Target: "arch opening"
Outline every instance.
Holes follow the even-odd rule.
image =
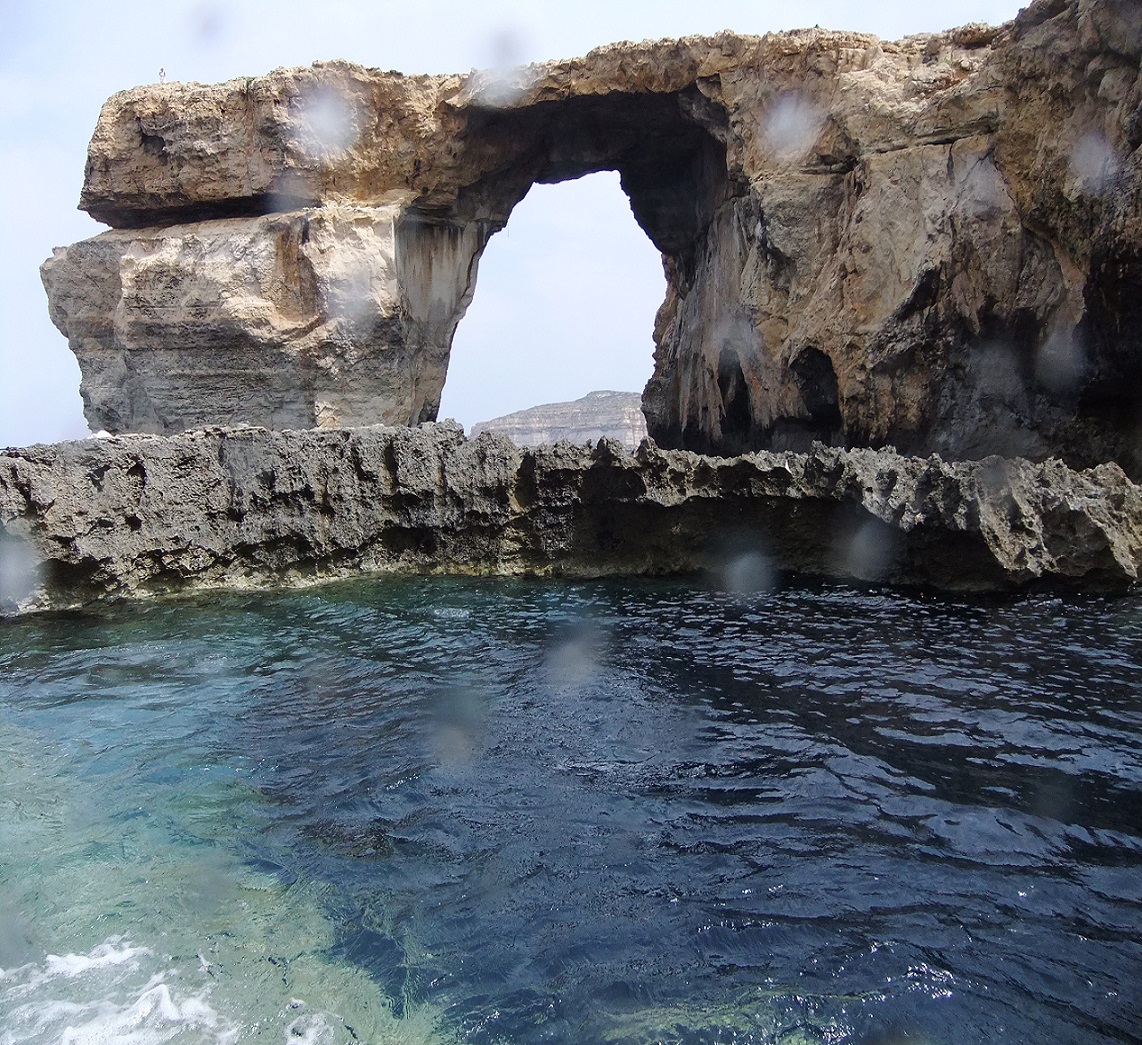
[[[660,254],[634,220],[616,172],[596,172],[558,185],[537,183],[517,206],[504,230],[491,241],[480,260],[478,286],[454,337],[438,416],[456,418],[470,433],[475,425],[543,405],[574,402],[596,392],[626,393],[616,397],[595,396],[571,410],[545,415],[555,425],[559,417],[569,433],[592,433],[612,418],[619,438],[637,443],[634,433],[641,428],[641,394],[653,371],[653,320],[667,290]],[[528,419],[520,419],[516,434],[525,438]]]
[[[510,108],[465,106],[460,136],[474,169],[468,185],[447,199],[425,190],[411,213],[422,226],[452,226],[474,235],[475,245],[464,279],[464,297],[453,319],[453,331],[471,305],[457,338],[453,361],[451,333],[442,345],[446,378],[437,393],[441,417],[454,416],[467,426],[483,418],[462,402],[472,385],[510,386],[514,380],[570,367],[577,379],[560,387],[590,391],[609,386],[649,395],[664,341],[677,341],[677,325],[663,320],[681,297],[686,297],[705,252],[708,233],[729,193],[724,137],[725,113],[694,89],[679,93],[566,98]],[[638,329],[622,335],[624,342],[646,346],[636,350],[642,361],[635,379],[587,379],[586,345],[615,361],[627,356],[597,325],[609,317],[616,328],[635,321]],[[556,251],[554,235],[532,249],[530,264],[513,257],[516,241],[531,237],[529,212],[546,199],[557,200],[543,223],[552,228],[560,204],[572,247]],[[513,326],[511,298],[527,306],[546,296],[545,313],[568,334],[531,336],[532,345],[518,344],[529,337]],[[599,283],[591,290],[565,274],[569,257],[572,270],[589,258]],[[475,340],[498,341],[477,365],[470,342]],[[507,227],[480,266],[480,291],[476,293],[476,270],[490,238]],[[488,291],[500,268],[512,271],[503,284],[512,290]],[[518,354],[513,375],[502,375],[505,350]],[[576,333],[583,325],[569,320],[576,315],[596,321],[594,333]],[[572,392],[544,392],[537,401],[565,401]],[[508,217],[526,199],[509,228]],[[551,295],[569,303],[570,315]],[[571,183],[553,194],[554,183]],[[598,187],[608,182],[606,201]],[[523,405],[537,405],[533,393]]]

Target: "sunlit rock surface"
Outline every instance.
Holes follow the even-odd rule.
[[[475,424],[470,433],[474,437],[486,432],[507,437],[518,446],[537,446],[565,441],[573,443],[596,443],[603,438],[614,439],[628,449],[634,450],[647,436],[647,426],[641,407],[641,397],[635,393],[611,391],[595,391],[573,401],[540,405]]]
[[[91,143],[81,206],[118,230],[60,252],[43,267],[53,315],[78,356],[90,423],[112,431],[170,432],[206,422],[315,426],[434,419],[454,330],[472,295],[481,251],[531,185],[617,168],[636,219],[663,254],[669,289],[656,323],[656,369],[643,398],[651,433],[660,444],[728,454],[759,448],[886,444],[956,458],[1061,455],[1077,466],[1112,459],[1141,474],[1142,264],[1142,8],[1133,0],[1038,0],[1001,29],[976,26],[890,43],[865,35],[816,29],[754,37],[732,35],[605,47],[579,59],[467,76],[400,76],[337,61],[209,86],[170,83],[129,90],[107,101]]]
[[[274,428],[412,423],[435,418],[447,355],[462,300],[469,294],[471,243],[429,226],[410,226],[399,206],[326,203],[322,206],[252,217],[195,221],[162,228],[115,230],[57,251],[42,269],[54,322],[67,333],[83,372],[82,392],[88,421],[94,430],[164,433],[215,423],[259,422]]]
[[[102,599],[226,587],[266,587],[381,571],[590,576],[707,570],[712,582],[743,596],[765,591],[784,570],[959,590],[1017,588],[1034,584],[1122,590],[1135,586],[1142,563],[1142,491],[1113,463],[1077,473],[1055,460],[1040,464],[996,458],[967,463],[904,457],[893,452],[816,447],[810,453],[760,452],[730,459],[659,449],[648,441],[631,455],[614,442],[521,449],[491,434],[467,441],[457,424],[273,432],[260,428],[212,429],[168,437],[133,435],[9,451],[0,457],[0,595],[6,612],[79,606]]]

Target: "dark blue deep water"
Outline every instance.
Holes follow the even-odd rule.
[[[0,624],[0,1042],[101,1042],[843,1043],[1142,1042],[1142,600],[1037,596],[980,601],[805,583],[754,596],[726,595],[690,581],[563,583],[399,578],[266,595],[222,595]]]

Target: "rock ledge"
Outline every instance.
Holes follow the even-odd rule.
[[[1142,564],[1142,491],[1113,463],[1078,472],[1059,462],[997,458],[958,463],[901,456],[894,451],[814,447],[808,452],[759,452],[728,459],[659,448],[648,440],[631,454],[614,441],[522,449],[493,434],[466,441],[458,424],[280,431],[249,427],[205,429],[173,436],[132,435],[7,451],[0,455],[0,613],[73,608],[100,601],[217,588],[269,588],[379,571],[583,577],[713,570],[731,589],[769,569],[970,591],[1050,586],[1123,591],[1136,586]]]

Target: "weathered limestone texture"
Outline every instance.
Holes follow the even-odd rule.
[[[254,217],[196,221],[162,228],[115,230],[59,251],[42,269],[54,323],[66,332],[83,370],[83,391],[89,423],[97,430],[162,432],[255,420],[276,428],[376,423],[407,424],[435,418],[448,348],[469,282],[470,246],[401,225],[401,207],[328,203],[324,206]]]
[[[537,406],[475,424],[470,432],[474,438],[484,432],[505,436],[518,446],[536,446],[564,441],[574,443],[596,443],[602,438],[614,439],[627,449],[635,450],[648,434],[639,394],[611,391],[594,391],[577,400]]]
[[[760,452],[731,459],[660,449],[648,440],[632,455],[613,442],[520,449],[502,437],[486,435],[467,442],[459,425],[272,432],[261,428],[213,429],[169,437],[133,435],[9,451],[0,457],[0,608],[7,612],[76,607],[102,599],[217,588],[288,585],[373,571],[599,576],[617,573],[656,574],[708,568],[732,589],[777,569],[967,590],[1047,585],[1124,590],[1136,584],[1142,564],[1142,491],[1113,463],[1079,473],[1054,460],[1042,463],[996,458],[967,463],[902,457],[894,452],[817,447],[809,453]]]
[[[968,460],[996,453],[1088,465],[1110,459],[1142,475],[1142,151],[1142,6],[1134,0],[1035,0],[1009,26],[975,26],[889,43],[867,35],[815,30],[605,46],[584,58],[468,76],[408,77],[334,61],[211,86],[170,83],[125,91],[107,101],[91,143],[81,206],[116,230],[59,252],[43,266],[54,319],[79,356],[90,423],[112,431],[172,432],[206,422],[281,426],[411,423],[435,417],[453,332],[472,296],[480,253],[531,185],[617,168],[636,220],[663,254],[669,290],[656,322],[656,367],[643,399],[651,434],[659,444],[719,453],[827,444],[883,446]]]

